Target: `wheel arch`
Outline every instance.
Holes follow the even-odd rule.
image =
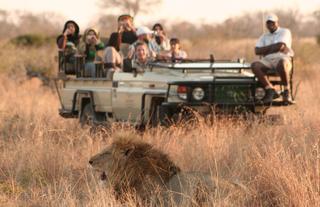
[[[74,113],[78,113],[79,117],[80,116],[82,111],[86,104],[90,103],[92,107],[93,110],[95,110],[95,104],[94,100],[93,91],[85,90],[79,90],[75,91],[72,103],[72,110]]]

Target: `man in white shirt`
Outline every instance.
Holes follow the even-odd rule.
[[[256,44],[255,50],[255,54],[263,57],[258,61],[252,63],[252,72],[256,75],[258,79],[266,89],[266,94],[262,101],[265,103],[271,103],[274,99],[279,97],[279,94],[275,90],[266,75],[267,71],[273,69],[277,70],[280,76],[282,82],[284,86],[283,99],[284,102],[289,102],[289,89],[288,85],[289,81],[289,73],[292,67],[291,60],[294,54],[291,48],[292,38],[290,30],[285,28],[280,28],[278,22],[278,17],[274,14],[269,14],[266,19],[266,26],[269,31],[261,36]]]

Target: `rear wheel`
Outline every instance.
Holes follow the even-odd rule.
[[[95,118],[95,114],[93,109],[90,103],[88,103],[83,107],[80,117],[80,123],[83,128],[85,125],[89,125],[92,126]]]
[[[104,122],[105,122],[105,116],[104,116],[100,113],[95,112],[91,104],[92,103],[87,103],[83,108],[80,117],[80,123],[82,127],[86,125],[93,126],[95,126]]]

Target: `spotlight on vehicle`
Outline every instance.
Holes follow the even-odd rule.
[[[265,94],[266,94],[264,89],[261,87],[257,87],[259,88],[256,88],[255,92],[255,96],[256,100],[262,100],[264,98]]]
[[[203,89],[201,87],[197,87],[193,89],[192,94],[193,98],[197,101],[199,101],[203,100],[204,96],[205,98],[205,93]]]

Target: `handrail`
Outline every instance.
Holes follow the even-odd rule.
[[[206,69],[228,70],[245,69],[250,69],[252,64],[248,63],[244,63],[233,61],[217,61],[213,62],[207,61],[205,62],[193,62],[171,63],[155,62],[149,63],[150,66],[155,67],[183,70],[192,70],[197,69],[201,70]]]

